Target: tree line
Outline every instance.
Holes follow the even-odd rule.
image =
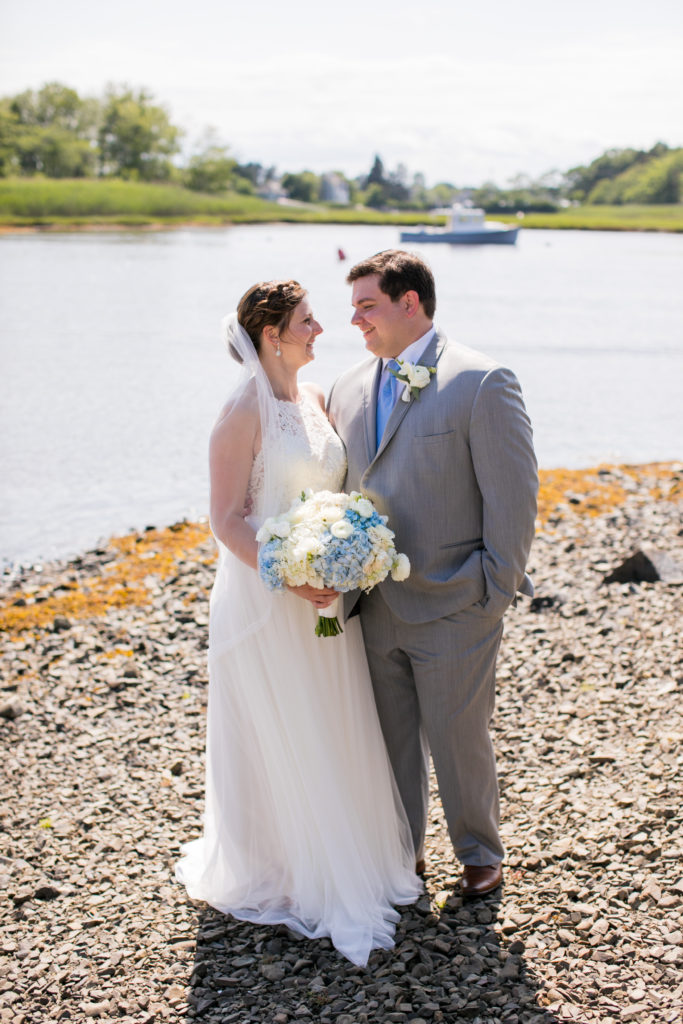
[[[505,189],[488,182],[470,189],[443,181],[429,188],[422,173],[410,174],[403,162],[390,171],[376,154],[368,173],[352,179],[339,170],[321,174],[308,170],[283,172],[256,162],[240,162],[212,130],[208,130],[188,157],[180,159],[183,130],[172,123],[169,115],[148,90],[109,85],[101,98],[81,98],[75,90],[61,83],[51,83],[0,100],[0,177],[42,175],[53,178],[110,177],[147,182],[173,182],[199,192],[214,194],[229,192],[287,197],[297,202],[358,204],[377,209],[427,210],[442,207],[463,196],[490,212],[530,211],[550,212],[573,203],[602,204],[667,204],[683,202],[683,148],[671,149],[660,141],[651,150],[610,149],[585,166],[577,166],[565,172],[552,171],[536,179],[520,174]]]

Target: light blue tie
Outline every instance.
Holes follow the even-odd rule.
[[[399,386],[399,382],[393,374],[387,372],[386,378],[378,396],[376,420],[376,433],[377,449],[380,446],[384,431],[396,401]],[[387,370],[401,371],[397,360],[391,359],[387,365]]]

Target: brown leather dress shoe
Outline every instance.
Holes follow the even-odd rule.
[[[426,868],[425,861],[423,858],[416,860],[415,873],[419,876],[423,876]]]
[[[501,885],[503,879],[502,864],[479,866],[475,865],[464,865],[461,886],[463,896],[467,898],[474,898],[486,895]]]

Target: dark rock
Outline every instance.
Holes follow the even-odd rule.
[[[50,885],[45,885],[40,887],[35,891],[34,896],[37,899],[44,901],[50,901],[57,898],[60,894],[60,890]]]
[[[546,594],[534,596],[531,600],[529,607],[531,612],[538,613],[544,610],[558,607],[563,603],[563,599],[557,594]]]
[[[683,568],[679,565],[666,553],[649,548],[637,550],[603,579],[605,583],[629,583],[654,582],[683,583]]]
[[[21,703],[17,699],[12,699],[0,705],[0,717],[1,717],[7,720],[14,720],[24,713],[24,709]]]

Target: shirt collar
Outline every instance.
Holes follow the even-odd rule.
[[[414,364],[417,363],[423,354],[435,333],[435,329],[432,325],[429,330],[421,337],[405,348],[395,359],[410,362]],[[383,369],[386,369],[387,364],[392,360],[386,357],[383,361]]]

